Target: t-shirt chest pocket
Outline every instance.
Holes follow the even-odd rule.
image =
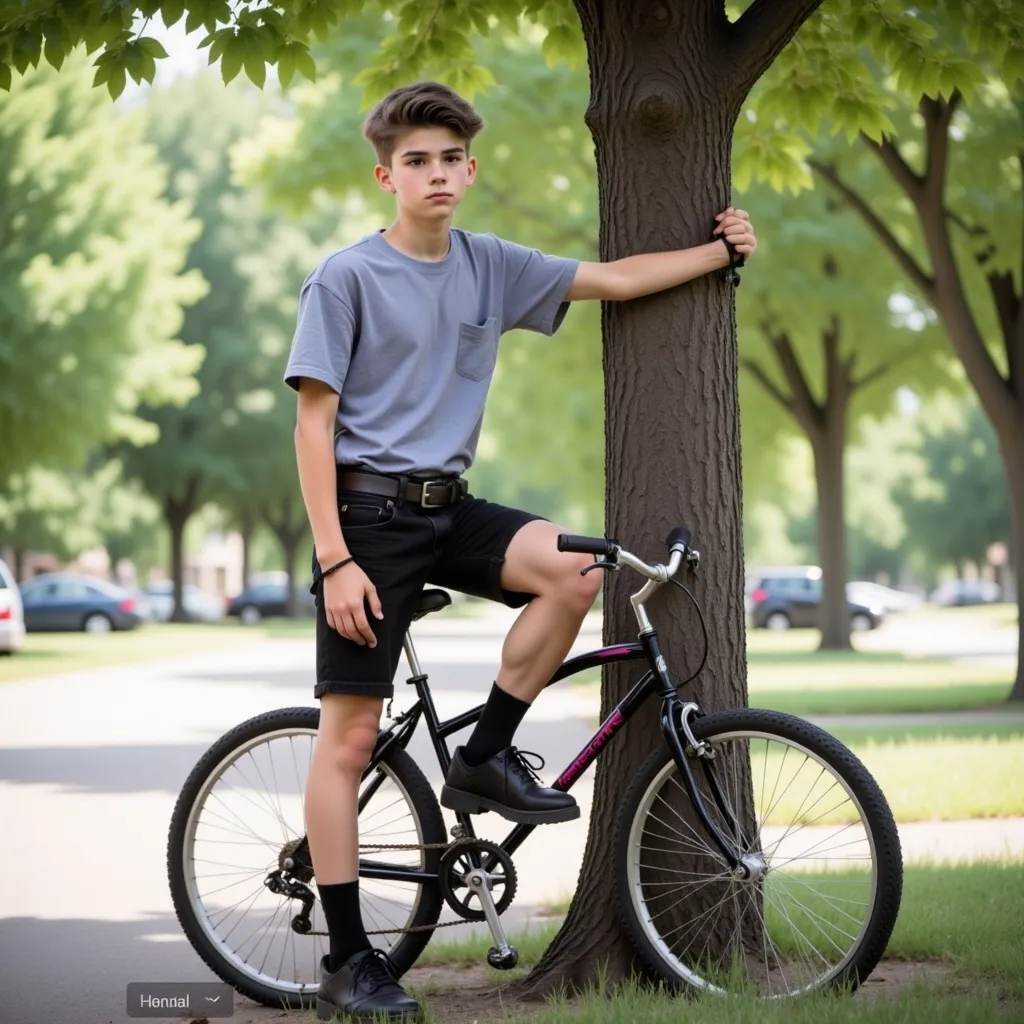
[[[498,317],[488,317],[482,325],[467,321],[460,322],[456,366],[458,374],[475,381],[480,381],[492,374],[496,361],[499,337]]]

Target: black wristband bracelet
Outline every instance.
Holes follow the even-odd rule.
[[[321,580],[354,560],[354,556],[351,556],[339,561],[325,569],[320,571],[320,578]]]
[[[738,268],[743,267],[745,262],[743,254],[740,254],[731,241],[725,237],[724,233],[713,235],[714,240],[722,242],[726,247],[730,262],[728,267],[719,270],[719,275],[727,282],[737,286],[741,283]]]

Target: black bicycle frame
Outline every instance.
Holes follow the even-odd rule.
[[[591,739],[559,776],[552,788],[567,792],[636,711],[650,697],[659,693],[662,697],[661,727],[674,758],[685,778],[690,798],[700,819],[733,869],[741,863],[735,847],[711,821],[697,790],[686,754],[686,739],[678,734],[683,704],[668,676],[666,664],[659,648],[656,631],[641,635],[641,643],[617,644],[586,653],[565,661],[545,686],[550,686],[581,671],[614,663],[643,659],[647,660],[650,668],[611,712]],[[427,674],[410,677],[406,682],[416,688],[418,700],[379,737],[364,778],[370,773],[392,746],[406,747],[422,716],[426,723],[442,773],[446,775],[451,763],[446,737],[476,722],[483,711],[483,703],[446,721],[439,720],[429,687]],[[360,877],[413,882],[436,881],[436,873],[397,867],[361,858]],[[538,825],[517,824],[499,845],[511,856]],[[384,780],[379,773],[376,779],[359,795],[358,809],[360,813]],[[465,837],[475,838],[471,815],[457,812],[456,817]],[[712,790],[719,808],[728,820],[724,799],[712,774]]]

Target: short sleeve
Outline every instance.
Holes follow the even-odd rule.
[[[498,238],[504,262],[504,284],[502,330],[527,329],[550,336],[559,328],[570,306],[565,297],[574,279],[579,264],[579,260],[551,255]]]
[[[355,340],[355,316],[347,303],[318,281],[313,281],[305,286],[300,296],[296,328],[284,379],[287,385],[298,391],[300,377],[309,377],[322,381],[340,394],[347,374]]]

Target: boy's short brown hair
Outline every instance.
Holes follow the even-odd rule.
[[[446,127],[465,140],[468,154],[470,141],[482,130],[484,123],[471,104],[447,86],[433,81],[423,81],[393,90],[372,109],[364,124],[364,135],[374,148],[380,164],[389,166],[398,137],[408,130],[425,127]]]

